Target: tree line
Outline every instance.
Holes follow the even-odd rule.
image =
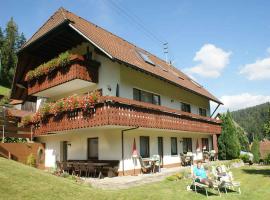
[[[240,154],[240,151],[251,152],[254,156],[254,162],[258,162],[261,158],[260,153],[260,145],[259,141],[261,140],[260,135],[257,135],[253,136],[251,141],[249,141],[248,135],[241,126],[238,125],[233,119],[232,115],[228,110],[227,113],[221,114],[220,118],[222,121],[222,132],[218,139],[218,146],[219,150],[218,153],[219,159],[224,160],[228,160],[232,159],[239,158]],[[267,116],[265,121],[262,125],[263,137],[263,139],[267,138],[268,140],[270,137],[270,107],[268,107],[268,111],[265,116]]]
[[[17,63],[17,56],[16,54],[21,47],[26,41],[26,39],[23,33],[19,31],[18,27],[13,18],[11,18],[7,23],[5,28],[0,27],[0,85],[10,88],[11,86]]]
[[[256,138],[260,140],[269,137],[265,129],[265,123],[270,120],[269,119],[268,112],[270,108],[270,102],[262,104],[256,106],[231,112],[232,117],[248,134],[249,141],[251,142]]]

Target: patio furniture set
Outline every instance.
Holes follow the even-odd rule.
[[[106,162],[98,161],[100,162],[90,161],[66,161],[62,162],[56,161],[57,169],[60,173],[66,172],[70,174],[82,177],[82,176],[86,177],[103,178],[105,173],[106,174],[111,177],[117,175],[117,170],[115,169],[116,165],[116,161],[110,161]]]
[[[182,166],[189,166],[193,165],[194,160],[194,156],[192,152],[187,152],[185,153],[180,153],[181,163]],[[215,150],[210,150],[212,151],[203,151],[202,154],[203,152],[203,157],[202,161],[205,162],[209,161],[213,161],[217,160],[217,154]]]

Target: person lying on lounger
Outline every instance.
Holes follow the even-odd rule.
[[[213,187],[213,183],[212,180],[209,179],[205,170],[202,165],[202,162],[200,161],[198,161],[196,166],[193,167],[193,175],[195,179],[195,181],[202,183],[209,186],[209,187]]]
[[[231,172],[227,172],[223,170],[221,166],[217,166],[216,169],[217,174],[219,182],[220,181],[222,181],[227,182],[232,181],[232,174]]]

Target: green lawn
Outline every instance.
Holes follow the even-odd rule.
[[[5,87],[0,85],[0,95],[8,95],[10,90],[9,88]]]
[[[79,184],[72,180],[64,178],[57,177],[36,169],[11,161],[0,158],[0,199],[43,199],[41,200],[50,199],[93,199],[97,200],[104,199],[136,199],[140,200],[151,199],[195,199],[206,199],[205,195],[186,191],[186,186],[189,182],[188,180],[176,181],[178,182],[165,180],[158,183],[122,190],[110,191],[106,191],[92,188],[84,184]],[[207,199],[257,199],[264,200],[269,199],[270,193],[270,167],[260,167],[257,169],[254,167],[245,167],[243,168],[233,170],[236,179],[240,180],[242,184],[242,195],[231,193],[227,195],[223,194],[221,198],[213,195]]]

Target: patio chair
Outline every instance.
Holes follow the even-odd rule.
[[[87,166],[87,174],[88,172],[87,177],[88,177],[92,176],[90,177],[96,177],[96,169],[92,163],[87,163],[86,168]]]
[[[138,157],[141,167],[141,172],[143,173],[147,173],[151,172],[152,166],[150,164],[146,164],[143,160],[141,156],[139,156],[139,159]]]
[[[153,155],[152,158],[157,161],[155,161],[154,172],[155,170],[155,166],[158,166],[158,172],[160,172],[161,163],[161,159],[159,155]]]
[[[72,174],[79,176],[81,173],[80,164],[75,162],[73,164],[73,170]]]
[[[79,165],[80,167],[80,172],[79,170],[80,176],[81,177],[82,172],[84,172],[84,176],[87,177],[88,173],[88,169],[87,164],[83,163],[80,163]]]
[[[227,194],[228,189],[236,191],[235,190],[236,187],[239,194],[241,194],[241,183],[238,181],[234,181],[233,175],[231,171],[229,171],[229,170],[225,165],[221,165],[222,173],[226,173],[226,176],[219,176],[217,172],[217,170],[215,166],[212,166],[212,173],[214,176],[216,180],[220,182],[219,187],[224,189],[226,194]]]
[[[204,190],[207,197],[208,197],[208,189],[209,189],[211,188],[207,185],[203,183],[197,181],[195,176],[194,173],[194,165],[191,165],[191,175],[192,181],[191,185],[195,186],[194,187],[195,193],[196,191],[196,194],[199,189],[202,190]],[[213,189],[217,190],[219,195],[220,196],[221,196],[219,188],[219,186],[215,184],[213,185]],[[203,166],[202,167],[203,169]]]
[[[215,161],[216,159],[216,151],[215,150],[211,150],[210,153],[210,161]]]

